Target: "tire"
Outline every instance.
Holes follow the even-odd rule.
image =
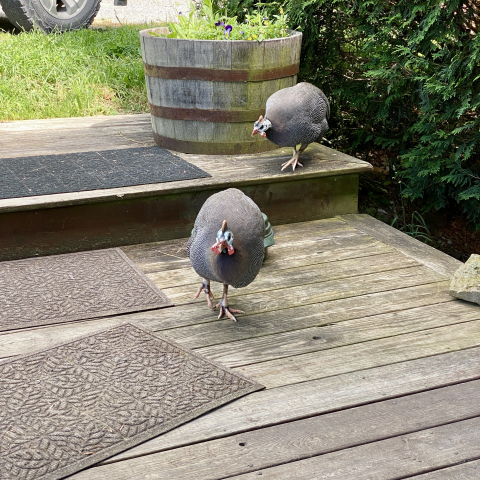
[[[4,0],[0,0],[0,4],[9,21],[22,30],[28,31],[34,28],[38,28],[48,33],[55,31],[62,32],[72,30],[76,30],[90,26],[99,10],[101,0]]]

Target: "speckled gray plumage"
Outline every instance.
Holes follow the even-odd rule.
[[[282,147],[289,146],[293,147],[300,144],[306,145],[319,140],[329,129],[327,120],[330,115],[330,107],[329,102],[324,93],[317,87],[307,82],[303,82],[291,87],[281,89],[270,96],[267,100],[265,118],[269,120],[272,125],[266,132],[267,139]]]
[[[194,269],[201,277],[229,285],[238,288],[246,286],[254,280],[262,265],[264,254],[264,239],[265,223],[260,210],[256,204],[238,189],[231,188],[213,195],[204,203],[196,219],[193,233],[187,245],[187,250]],[[215,243],[217,232],[221,229],[223,220],[227,220],[228,229],[233,233],[234,238],[233,245],[235,252],[231,256],[226,253],[217,255],[209,248]]]

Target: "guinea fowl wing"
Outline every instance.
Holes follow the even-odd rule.
[[[268,139],[280,146],[294,146],[300,144],[307,144],[317,140],[328,128],[326,121],[330,114],[329,102],[321,90],[313,85],[304,82],[291,87],[285,88],[276,92],[267,99],[265,116],[273,125],[266,133]]]

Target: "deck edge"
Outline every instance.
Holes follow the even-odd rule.
[[[403,233],[396,229],[366,214],[347,214],[345,215],[338,215],[337,217],[357,229],[398,250],[427,267],[447,277],[451,278],[455,272],[464,263]]]

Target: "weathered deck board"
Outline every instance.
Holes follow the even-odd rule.
[[[73,477],[78,480],[90,478],[91,474],[99,479],[126,480],[134,477],[140,479],[161,479],[204,480],[219,479],[240,474],[246,471],[256,471],[278,465],[357,446],[384,438],[394,437],[434,427],[440,424],[461,421],[480,415],[480,404],[476,401],[480,392],[480,380],[451,387],[447,387],[376,403],[329,414],[256,430],[168,451],[96,468]],[[426,411],[423,407],[426,403],[429,407]]]
[[[230,304],[248,311],[235,323],[216,319],[216,313],[207,308],[205,299],[192,300],[199,282],[185,253],[186,238],[123,248],[130,258],[177,302],[174,308],[0,333],[0,358],[21,354],[127,321],[160,331],[178,342],[266,384],[268,388],[227,405],[74,476],[80,480],[143,478],[260,478],[269,478],[298,478],[381,479],[414,476],[420,480],[443,480],[459,469],[452,447],[442,451],[448,436],[462,446],[461,454],[471,462],[458,475],[474,473],[475,461],[480,455],[478,444],[480,415],[477,399],[480,389],[480,307],[451,298],[447,293],[450,259],[408,254],[395,239],[362,230],[340,218],[275,227],[276,241],[257,280],[245,289],[231,289]],[[422,463],[407,449],[410,444],[419,445]],[[213,285],[214,292],[219,293],[220,285]]]
[[[343,278],[322,282],[317,284],[313,283],[276,289],[247,294],[242,294],[232,289],[232,293],[229,297],[234,308],[238,308],[250,314],[261,313],[306,305],[311,305],[322,302],[359,296],[380,291],[386,291],[416,285],[422,285],[430,283],[438,283],[444,281],[444,277],[424,267],[417,267],[413,266],[397,270],[389,270],[381,272],[362,275],[350,278]],[[204,304],[204,300],[195,300],[186,292],[173,289],[163,289],[175,305],[183,305],[184,314],[195,310],[195,318],[181,316],[173,321],[173,313],[164,321],[165,328],[172,328],[211,321],[216,321],[216,316],[207,308],[198,308]],[[221,288],[217,285],[213,285],[212,291],[218,297]],[[180,302],[176,296],[183,295],[184,303]],[[439,286],[439,290],[445,288],[446,283]]]
[[[404,266],[419,265],[414,259],[406,259],[401,254],[379,242],[371,242],[368,237],[355,239],[354,246],[329,250],[326,255],[324,250],[317,252],[312,252],[312,245],[303,246],[296,249],[296,254],[292,254],[290,249],[275,249],[275,246],[269,247],[270,251],[255,282],[273,278],[281,270],[288,270],[298,275],[301,271],[318,270],[320,275],[324,270],[326,279],[331,277],[331,270],[335,265],[341,273],[352,264],[358,269],[362,269],[362,264],[369,264],[371,260],[364,258],[376,255],[380,263],[384,255],[389,255],[394,260],[399,258]],[[160,289],[174,286],[183,286],[198,283],[201,279],[190,266],[186,268],[146,274]],[[291,279],[287,272],[281,272],[288,276],[288,282],[295,285],[295,279]],[[325,264],[321,270],[315,267],[319,264]]]
[[[196,351],[223,364],[236,366],[256,363],[260,358],[262,362],[275,359],[299,355],[382,338],[388,338],[421,330],[423,336],[427,334],[436,335],[436,328],[480,319],[480,310],[473,305],[465,305],[455,302],[423,307],[347,321],[291,331],[279,334],[265,335],[258,337],[200,348]],[[418,322],[418,318],[422,318],[422,323]],[[400,346],[403,341],[399,339]]]
[[[397,479],[448,466],[480,456],[480,417],[433,428],[332,453],[263,470],[261,479],[289,480],[293,478],[312,479],[356,480]],[[258,479],[257,472],[231,477],[239,480]]]
[[[242,321],[238,324],[215,321],[216,315],[208,310],[205,305],[198,305],[198,310],[209,314],[213,320],[206,323],[170,329],[167,332],[168,336],[189,348],[196,348],[277,333],[315,326],[320,326],[360,317],[382,313],[401,311],[403,309],[455,301],[447,294],[439,290],[439,284],[434,283],[390,291],[382,291],[357,297],[323,302],[320,309],[311,305],[251,315],[242,316]],[[28,352],[36,348],[45,348],[72,337],[89,334],[126,321],[132,321],[155,331],[164,330],[164,318],[172,321],[170,314],[181,319],[185,314],[184,310],[173,308],[167,316],[162,311],[156,312],[149,311],[133,314],[91,320],[24,330],[13,332],[0,332],[0,358]]]
[[[463,263],[451,257],[440,251],[433,248],[407,235],[403,234],[398,230],[368,215],[352,214],[340,216],[339,218],[345,221],[357,229],[370,235],[393,246],[405,254],[415,259],[421,263],[444,275],[451,276]]]
[[[229,298],[284,288],[303,286],[337,280],[343,278],[372,274],[394,270],[416,267],[419,263],[397,252],[342,260],[332,263],[324,263],[320,269],[315,265],[300,266],[292,269],[284,269],[270,268],[265,271],[261,270],[254,283],[240,289],[229,288]],[[192,293],[198,289],[194,287],[202,281],[194,273],[189,277],[190,281],[186,284],[176,287],[164,287],[165,292],[175,305],[181,305],[192,302]],[[218,284],[211,284],[212,291],[219,290]],[[191,288],[187,289],[190,284]]]
[[[241,373],[271,388],[290,384],[344,373],[429,356],[480,346],[480,320],[465,323],[412,333],[324,350],[262,362],[247,365],[235,368]]]
[[[258,392],[227,405],[174,430],[108,460],[110,461],[134,457],[239,433],[335,411],[343,410],[365,404],[463,382],[480,379],[480,348],[467,350],[374,368]]]
[[[286,310],[287,317],[284,321],[291,319],[289,310],[294,306],[303,307],[307,304],[314,308],[315,304],[322,302],[345,301],[350,298],[353,304],[362,305],[362,300],[361,296],[375,293],[415,286],[428,286],[427,295],[434,295],[443,291],[449,286],[447,282],[439,283],[438,275],[420,267],[418,269],[406,269],[398,271],[397,275],[376,274],[326,282],[319,289],[317,285],[302,286],[276,291],[273,299],[271,292],[241,296],[236,299],[236,303],[240,308],[243,304],[250,315],[254,316],[253,321],[261,325],[263,314],[270,312],[274,313],[273,317]],[[164,330],[178,328],[183,326],[203,324],[207,322],[217,322],[217,315],[207,307],[205,302],[199,302],[177,308],[170,308],[168,312],[152,311],[118,317],[96,320],[97,329],[124,321],[138,321],[145,326],[157,330]],[[62,324],[52,329],[44,328],[33,330],[28,330],[24,336],[23,332],[0,335],[0,357],[8,356],[12,349],[9,344],[14,341],[13,350],[36,347],[44,344],[48,345],[60,340],[55,332],[62,330]],[[65,335],[69,336],[76,323],[64,327]],[[86,321],[84,331],[95,324]],[[24,338],[17,343],[14,339],[17,335]],[[383,299],[379,296],[374,298],[380,303]],[[228,321],[225,329],[232,328]],[[358,315],[362,316],[360,307]],[[245,318],[244,322],[249,321]]]
[[[414,476],[415,477],[409,477],[414,480],[478,480],[480,477],[480,460],[476,460],[470,461],[461,464],[427,473]]]
[[[282,255],[284,261],[288,259],[289,263],[297,259],[301,263],[307,254],[324,261],[333,261],[338,259],[334,256],[350,255],[348,247],[357,248],[359,255],[363,255],[364,246],[376,244],[380,247],[376,253],[381,253],[382,248],[386,252],[394,249],[343,223],[337,228],[326,230],[319,230],[315,222],[306,222],[300,225],[298,234],[294,235],[290,234],[281,226],[275,226],[274,231],[277,244],[269,248],[268,255],[264,266],[270,265],[278,255]],[[123,251],[146,273],[157,273],[168,270],[191,267],[186,251],[188,237],[174,240],[122,247]],[[284,250],[288,250],[289,254],[286,258]]]
[[[302,306],[284,310],[242,316],[243,320],[240,325],[230,324],[226,326],[214,321],[197,325],[176,328],[168,331],[168,335],[185,345],[194,348],[219,344],[308,328],[332,325],[349,319],[360,318],[393,312],[400,312],[404,309],[412,309],[420,306],[437,304],[454,301],[449,295],[439,291],[439,284],[434,283],[391,291],[368,294],[361,296],[323,302],[317,306],[313,305]]]

